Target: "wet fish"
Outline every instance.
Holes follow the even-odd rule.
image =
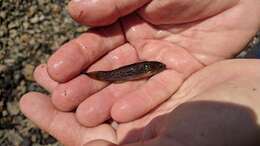
[[[85,73],[82,74],[88,75],[88,76],[97,80],[112,82],[122,82],[126,81],[137,80],[147,78],[152,76],[166,69],[166,65],[160,62],[156,61],[143,61],[145,62],[140,62],[128,65],[109,71],[97,71]]]

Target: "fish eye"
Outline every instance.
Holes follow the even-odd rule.
[[[145,64],[144,67],[147,71],[149,69],[149,65]]]
[[[164,68],[165,65],[163,64],[158,65],[161,67],[159,68]]]

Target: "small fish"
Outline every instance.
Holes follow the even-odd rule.
[[[149,77],[150,77],[166,69],[166,65],[160,62],[154,61],[143,61],[145,62],[141,62],[128,65],[109,71],[97,71],[85,73],[82,74],[88,75],[88,76],[97,80],[105,81],[110,82],[119,82],[135,80],[143,79]]]

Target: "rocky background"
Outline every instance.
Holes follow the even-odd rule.
[[[62,44],[70,39],[75,37],[87,29],[78,25],[70,18],[66,8],[66,6],[69,0],[0,0],[0,146],[33,146],[48,145],[55,146],[59,145],[56,140],[38,128],[27,119],[23,115],[20,111],[18,105],[18,101],[23,94],[29,91],[43,91],[33,80],[32,72],[37,65],[45,62],[51,53]]]
[[[23,115],[20,111],[18,105],[18,101],[23,94],[29,91],[38,91],[45,92],[33,80],[32,72],[37,65],[41,63],[45,63],[51,53],[62,44],[74,37],[87,30],[87,28],[77,24],[70,18],[66,8],[66,6],[69,0],[0,0],[0,146],[40,146],[44,145],[55,146],[61,145],[56,140],[38,128],[27,119]],[[244,51],[238,57],[255,57],[257,54],[260,59],[260,33],[252,40],[252,41]]]

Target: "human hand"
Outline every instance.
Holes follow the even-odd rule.
[[[119,143],[123,146],[139,146],[143,145],[158,146],[175,145],[173,146],[194,145],[206,146],[209,145],[219,145],[242,146],[246,145],[255,146],[258,138],[259,130],[259,125],[260,109],[259,105],[260,101],[259,94],[260,96],[260,69],[255,67],[260,65],[260,60],[232,60],[225,61],[211,65],[199,71],[187,79],[177,92],[167,101],[154,111],[142,118],[132,122],[120,124],[116,130],[107,124],[103,124],[93,128],[86,128],[78,123],[73,112],[62,112],[56,109],[52,103],[50,97],[39,93],[30,93],[24,96],[20,103],[21,111],[41,128],[45,130],[54,136],[62,143],[66,145],[77,146],[81,145],[88,146],[113,146],[113,143]],[[211,76],[218,73],[218,77]]]
[[[118,23],[107,27],[97,29],[83,35],[65,45],[52,56],[48,63],[48,74],[45,66],[39,67],[35,74],[36,80],[43,86],[53,93],[51,98],[56,107],[63,111],[70,111],[74,109],[79,105],[76,112],[77,119],[82,125],[89,126],[95,126],[102,123],[112,115],[113,119],[122,122],[131,121],[143,115],[170,97],[175,91],[189,75],[206,65],[222,59],[230,57],[241,49],[246,43],[257,29],[260,26],[257,18],[250,14],[257,14],[257,1],[243,1],[229,9],[227,7],[232,2],[222,5],[218,5],[214,8],[221,8],[214,11],[218,15],[203,19],[195,24],[194,20],[188,21],[183,21],[184,24],[180,25],[181,20],[164,25],[150,25],[141,19],[138,15],[134,14],[121,19],[123,29]],[[139,61],[140,60],[157,60],[165,63],[169,69],[153,77],[147,81],[130,82],[122,84],[112,84],[108,86],[104,83],[90,79],[85,76],[76,76],[91,64],[90,70],[109,69]],[[90,17],[83,17],[90,12],[81,12],[80,20]],[[95,18],[95,14],[93,13],[94,20],[101,22],[107,22],[102,18]],[[242,18],[248,18],[247,23],[239,23]],[[95,61],[106,53],[109,53],[99,61]],[[143,93],[148,91],[152,91],[149,96]],[[103,9],[108,9],[110,5],[98,5],[101,6],[108,6]],[[228,43],[236,39],[238,43]],[[162,12],[159,8],[156,13]],[[231,16],[239,16],[239,19]],[[103,138],[112,141],[111,138]],[[228,29],[232,27],[236,27],[231,30]],[[73,7],[70,12],[73,14]],[[110,14],[103,11],[103,14]],[[194,12],[189,12],[191,16]],[[83,23],[88,23],[84,19]],[[92,136],[94,139],[99,137]],[[232,17],[233,19],[225,20]]]
[[[243,146],[247,145],[254,146],[258,146],[260,143],[259,135],[260,135],[259,127],[260,107],[259,89],[260,85],[260,69],[256,69],[256,66],[260,65],[260,60],[228,60],[207,67],[199,71],[186,80],[178,92],[169,99],[170,100],[162,105],[152,113],[145,117],[134,122],[120,125],[117,131],[117,137],[121,146],[203,146],[222,146],[226,145],[233,146]],[[115,144],[102,140],[94,140],[83,146],[116,146]],[[218,71],[218,78],[212,77]],[[143,124],[149,122],[149,124]]]
[[[231,57],[240,51],[257,30],[260,22],[257,15],[260,9],[258,9],[260,5],[255,5],[260,1],[237,1],[231,0],[219,3],[218,1],[189,1],[185,3],[182,1],[170,0],[168,1],[152,1],[134,14],[121,18],[121,26],[119,22],[109,26],[95,29],[66,44],[57,51],[48,61],[48,70],[49,76],[56,81],[63,84],[58,85],[54,90],[52,96],[52,101],[57,108],[63,111],[70,111],[77,108],[76,115],[80,123],[86,126],[95,126],[103,122],[112,116],[114,120],[121,122],[127,122],[139,118],[169,98],[189,75],[209,64]],[[112,84],[108,87],[105,83],[93,80],[85,76],[78,76],[82,70],[109,70],[116,67],[136,62],[142,60],[155,60],[160,61],[166,64],[169,69],[149,79],[137,82],[129,82],[122,84]],[[72,1],[70,4],[70,12],[75,19],[83,23],[99,25],[104,22],[105,24],[111,23],[119,17],[118,10],[123,14],[128,14],[132,10],[136,9],[143,5],[143,1],[126,1],[123,3],[116,4],[111,1],[103,1],[98,1]],[[38,79],[40,84],[49,89],[49,80]],[[117,9],[113,9],[108,12],[104,11],[114,7],[110,5],[117,5]],[[241,23],[241,19],[247,19],[247,23]],[[94,14],[94,10],[101,10],[105,10]],[[104,2],[108,4],[99,5],[99,2]],[[36,72],[36,79],[40,77]],[[229,43],[235,40],[237,43]],[[110,22],[104,18],[109,18]],[[125,7],[131,7],[126,10]]]

